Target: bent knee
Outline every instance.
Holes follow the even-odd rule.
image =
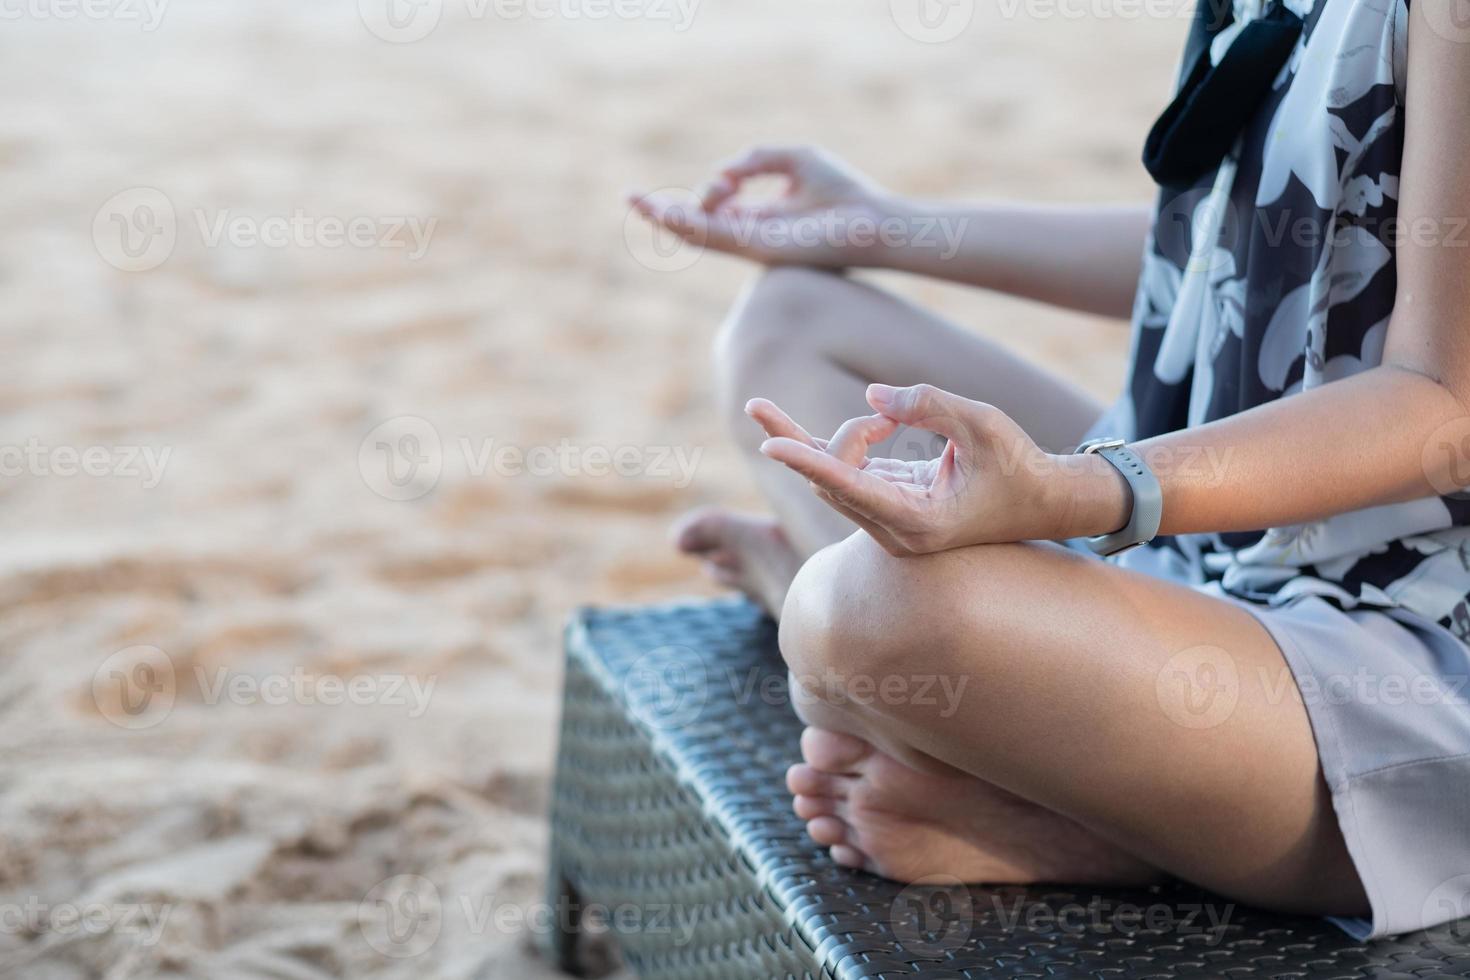
[[[827,271],[796,267],[775,267],[764,271],[745,293],[722,327],[715,346],[716,365],[721,377],[737,383],[759,377],[773,365],[790,360],[794,354],[819,348],[825,341],[826,332],[824,324],[831,323],[834,305],[843,289],[852,288],[853,284],[840,275]]]
[[[885,552],[866,532],[858,532],[814,555],[801,569],[788,592],[780,623],[780,648],[794,678],[813,696],[826,699],[833,694],[852,694],[851,685],[872,686],[913,667],[922,647],[942,625],[935,620],[933,575],[943,574],[935,555],[899,559]]]

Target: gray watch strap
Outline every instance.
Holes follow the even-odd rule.
[[[1100,455],[1118,470],[1128,483],[1132,496],[1131,516],[1126,526],[1116,532],[1087,538],[1087,545],[1095,553],[1104,557],[1116,555],[1147,543],[1155,537],[1161,524],[1162,510],[1162,492],[1158,480],[1146,463],[1120,439],[1098,439],[1089,441],[1078,447],[1077,453]]]

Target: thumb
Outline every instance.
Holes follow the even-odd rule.
[[[897,388],[881,384],[871,384],[867,391],[867,400],[876,411],[901,423],[938,434],[958,442],[968,442],[969,418],[985,406],[928,384]]]

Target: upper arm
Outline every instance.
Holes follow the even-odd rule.
[[[1470,32],[1450,30],[1458,0],[1413,0],[1410,6],[1404,148],[1400,182],[1399,231],[1396,253],[1397,292],[1383,360],[1436,378],[1464,404],[1470,405],[1470,111]]]

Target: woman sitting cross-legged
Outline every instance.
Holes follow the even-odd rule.
[[[1266,908],[1330,915],[1358,936],[1385,936],[1470,914],[1470,494],[1470,233],[1470,46],[1453,36],[1452,0],[1237,2],[1212,24],[1196,20],[1176,99],[1149,137],[1145,161],[1163,189],[1153,209],[922,205],[889,194],[815,149],[756,148],[723,167],[692,210],[655,195],[633,201],[646,218],[700,243],[770,265],[733,312],[718,342],[719,396],[774,517],[700,511],[677,528],[678,545],[779,618],[781,648],[802,694],[804,762],[788,774],[796,811],[837,862],[906,881],[940,873],[975,882],[1137,884],[1174,876]],[[880,265],[1132,320],[1131,378],[1109,409],[1046,370],[837,270]],[[744,181],[772,173],[789,179],[784,197],[757,207],[740,195]],[[1235,57],[1260,66],[1253,84],[1220,67]],[[922,229],[959,229],[952,252]]]

